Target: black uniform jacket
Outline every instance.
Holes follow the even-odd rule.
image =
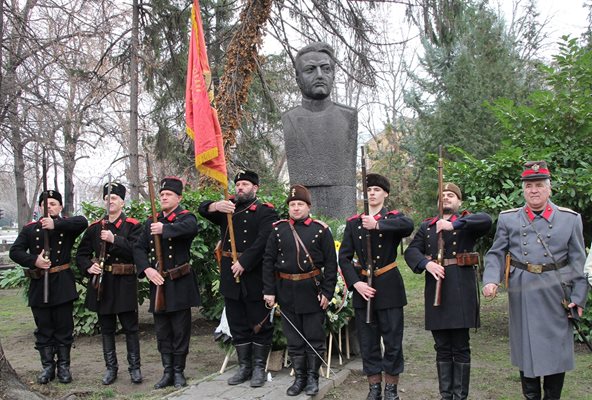
[[[97,292],[93,285],[91,279],[94,275],[89,274],[88,270],[100,254],[101,241],[100,236],[102,230],[110,230],[114,235],[114,243],[106,243],[106,250],[104,266],[115,264],[134,264],[132,250],[133,243],[138,240],[142,230],[141,225],[136,219],[127,217],[122,213],[112,224],[106,219],[95,222],[87,229],[80,242],[76,256],[76,263],[81,272],[89,278],[89,282],[85,302],[87,308],[100,314],[115,314],[123,312],[136,310],[138,305],[137,296],[137,274],[125,275],[114,275],[106,270],[103,274],[101,300],[97,303]]]
[[[266,244],[274,222],[278,220],[278,216],[273,206],[269,203],[262,203],[256,199],[252,201],[237,203],[232,218],[237,252],[240,253],[238,260],[245,270],[241,276],[240,283],[236,283],[231,269],[232,263],[232,257],[223,256],[221,264],[220,293],[224,296],[235,300],[244,297],[252,301],[263,300],[262,268],[263,256]],[[199,214],[220,226],[220,235],[223,245],[222,249],[226,252],[231,252],[231,245],[228,231],[227,214],[219,212],[208,213],[208,208],[212,201],[205,201],[199,207]]]
[[[51,268],[69,263],[71,259],[71,251],[76,239],[89,224],[84,216],[75,216],[70,218],[54,217],[54,230],[48,230],[49,235]],[[28,304],[32,307],[50,307],[72,301],[78,298],[75,283],[74,273],[70,268],[59,272],[49,274],[49,300],[47,304],[43,303],[43,279],[31,279],[28,295]],[[9,253],[10,258],[25,268],[36,269],[35,264],[37,257],[44,249],[44,230],[40,228],[42,224],[38,221],[30,223],[23,228],[12,246]]]
[[[292,312],[302,314],[322,311],[318,297],[319,291],[330,301],[333,296],[337,279],[337,260],[334,239],[328,226],[323,222],[307,218],[296,222],[294,219],[276,221],[273,225],[273,230],[268,239],[263,264],[263,275],[264,293],[268,295],[276,295],[280,306]],[[297,251],[295,238],[290,227],[295,229],[309,253],[315,267],[321,269],[323,273],[313,278],[298,281],[278,278],[275,273],[299,274],[308,272],[313,269],[304,249],[300,245]]]
[[[429,272],[425,272],[425,326],[427,330],[474,328],[480,325],[479,316],[478,289],[476,285],[476,272],[474,266],[464,266],[450,265],[445,267],[445,276],[441,289],[441,306],[433,307],[436,281]],[[444,259],[450,259],[455,258],[457,253],[472,252],[478,238],[488,233],[492,224],[490,216],[484,213],[471,214],[465,211],[462,215],[456,214],[449,219],[453,224],[455,229],[451,231],[443,231],[444,247]],[[437,216],[423,221],[409,246],[405,252],[405,259],[410,268],[417,274],[424,272],[429,259],[436,261],[438,248],[436,228]]]
[[[347,220],[346,226],[339,253],[339,263],[349,289],[353,291],[353,304],[355,308],[365,308],[367,303],[353,287],[357,281],[368,281],[365,276],[360,275],[362,267],[366,270],[367,242],[360,215],[354,215]],[[372,255],[375,271],[396,261],[398,247],[402,239],[410,235],[413,230],[413,222],[410,218],[395,210],[389,212],[385,207],[373,217],[378,221],[379,230],[371,230]],[[373,278],[373,287],[377,290],[373,302],[374,309],[382,309],[405,306],[407,302],[403,280],[398,267]],[[354,254],[357,259],[357,266],[354,266]]]
[[[198,225],[195,215],[179,206],[165,218],[161,211],[158,215],[158,222],[162,222],[164,226],[161,240],[163,260],[163,270],[166,271],[190,262],[190,246],[198,231]],[[166,307],[165,312],[173,312],[201,305],[196,273],[192,267],[190,273],[184,276],[174,280],[166,278],[164,283]],[[144,271],[147,267],[152,267],[158,270],[153,238],[150,233],[150,226],[152,222],[151,216],[144,224],[140,237],[133,247],[133,256],[140,279],[145,276]],[[156,286],[150,283],[150,304],[149,311],[154,313],[154,305]]]

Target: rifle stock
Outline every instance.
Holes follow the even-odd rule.
[[[366,243],[366,267],[368,276],[367,277],[367,284],[371,287],[373,287],[373,282],[374,264],[372,256],[372,246],[371,235],[368,230],[364,230],[364,232]],[[362,185],[364,208],[364,214],[369,216],[369,205],[367,189],[367,176],[365,152],[364,146],[361,146],[361,161],[362,181]],[[372,298],[367,300],[366,313],[366,323],[368,324],[372,323]]]
[[[442,145],[439,145],[438,172],[438,220],[443,219],[443,154]],[[438,237],[437,242],[438,244],[437,261],[439,265],[443,265],[444,255],[444,246],[443,231],[438,232]],[[438,279],[436,283],[433,306],[437,307],[441,305],[441,299],[442,279]]]
[[[148,155],[146,155],[147,171],[148,184],[151,207],[152,215],[152,222],[158,222],[158,215],[155,202],[155,191],[152,172]],[[154,246],[157,263],[156,267],[160,275],[163,276],[164,265],[162,252],[161,235],[153,235]],[[166,301],[164,291],[164,284],[162,285],[156,285],[155,301],[154,308],[154,312],[163,312],[166,308]]]
[[[236,243],[234,231],[233,221],[232,219],[233,215],[231,213],[226,214],[229,237],[231,243],[231,247],[232,261],[234,265],[238,260],[238,255],[236,247]],[[229,199],[229,195],[228,188],[226,187],[224,188],[225,201]],[[240,276],[236,276],[235,281],[236,283],[240,283]]]
[[[43,204],[44,208],[43,215],[44,218],[49,217],[48,204],[47,172],[47,165],[46,154],[43,150],[42,172],[43,176],[43,189],[44,193],[43,200]],[[49,301],[49,270],[45,269],[43,272],[43,303],[47,304]],[[46,229],[43,230],[44,240],[44,259],[50,259],[50,253],[51,251],[49,241],[49,231]]]

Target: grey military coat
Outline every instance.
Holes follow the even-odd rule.
[[[561,373],[574,368],[574,351],[572,327],[561,301],[564,297],[561,281],[565,282],[571,289],[571,301],[584,308],[587,295],[587,284],[583,274],[583,268],[586,257],[582,229],[582,222],[579,214],[569,209],[559,207],[549,201],[542,214],[536,215],[526,206],[502,212],[499,217],[494,242],[485,259],[484,284],[493,283],[498,284],[504,281],[505,257],[508,251],[513,259],[522,263],[541,264],[551,264],[553,256],[558,263],[567,259],[567,265],[557,271],[553,270],[540,273],[534,273],[510,266],[508,291],[509,305],[511,363],[521,369],[526,377],[535,377]],[[539,237],[546,243],[550,253],[545,248],[540,241]]]

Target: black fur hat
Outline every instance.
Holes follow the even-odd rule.
[[[390,184],[389,180],[385,177],[379,174],[374,173],[370,173],[366,175],[367,187],[376,186],[380,187],[385,191],[390,194]]]

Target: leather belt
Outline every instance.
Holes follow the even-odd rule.
[[[189,274],[191,270],[191,267],[189,263],[186,263],[176,267],[163,272],[163,277],[172,280],[178,279],[184,276]]]
[[[232,252],[226,251],[222,251],[221,253],[223,257],[225,257],[232,258],[233,256],[232,257]],[[242,254],[241,252],[237,252],[237,259]]]
[[[479,252],[465,252],[463,253],[459,253],[453,258],[444,259],[441,266],[445,267],[454,265],[461,266],[473,266],[479,264]],[[430,256],[425,257],[429,260],[437,262],[438,261]]]
[[[397,265],[396,261],[394,262],[389,264],[385,266],[378,269],[374,269],[374,277],[377,277],[397,267]],[[367,269],[360,269],[360,274],[367,277],[368,273]]]
[[[133,275],[136,273],[136,269],[134,264],[111,264],[113,265],[108,265],[104,266],[104,271],[106,272],[110,272],[114,275]]]
[[[319,275],[321,273],[321,269],[316,268],[313,270],[305,273],[293,274],[278,272],[277,271],[276,276],[282,279],[297,281],[309,279]]]
[[[567,258],[561,261],[559,261],[556,266],[555,263],[547,264],[539,264],[523,263],[511,258],[510,265],[516,268],[524,270],[533,273],[538,274],[549,271],[562,268],[568,264]]]
[[[25,269],[24,272],[25,276],[31,279],[39,279],[43,276],[44,270],[39,268],[34,268],[36,269]],[[70,267],[69,263],[58,266],[48,268],[48,273],[51,274],[60,272],[70,268]]]

